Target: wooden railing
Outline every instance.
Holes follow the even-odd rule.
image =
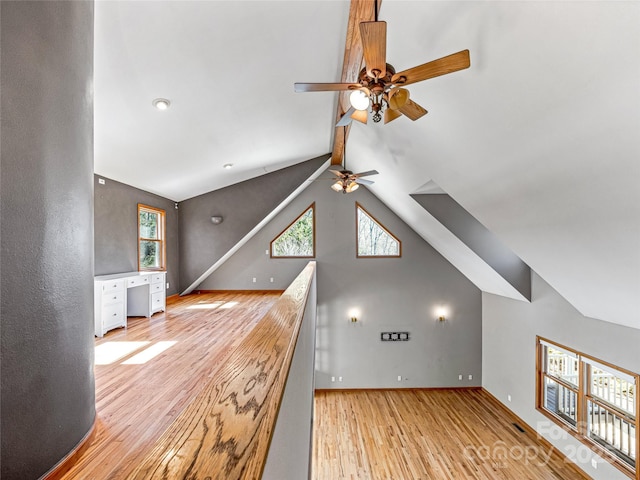
[[[232,480],[261,478],[280,406],[311,286],[315,275],[315,262],[310,262],[269,311],[242,342],[212,380],[167,430],[143,461],[128,478],[133,479],[217,479]]]

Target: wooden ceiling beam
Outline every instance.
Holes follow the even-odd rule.
[[[362,22],[375,20],[375,12],[374,1],[377,1],[379,12],[382,0],[351,0],[342,73],[341,82],[348,83],[357,83],[359,73],[363,66],[363,51],[359,28],[359,24]],[[331,165],[342,165],[344,149],[351,124],[346,127],[335,127]],[[349,97],[350,92],[346,91],[339,94],[336,118],[336,124],[350,108]]]

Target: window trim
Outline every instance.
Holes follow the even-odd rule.
[[[374,216],[357,201],[355,203],[355,225],[356,247],[356,258],[362,259],[393,258],[402,258],[402,241],[397,237]],[[398,242],[398,255],[359,255],[359,232],[358,209],[360,209],[370,218],[383,230],[396,241]]]
[[[316,215],[315,200],[306,208],[290,223],[272,239],[269,245],[269,254],[271,259],[301,259],[316,258]],[[312,213],[312,247],[313,251],[311,256],[282,256],[274,255],[273,244],[278,239],[292,226],[311,209]]]
[[[166,211],[162,209],[154,207],[145,204],[137,203],[137,226],[138,234],[137,247],[138,271],[166,271]],[[161,263],[160,267],[145,267],[141,265],[140,258],[140,247],[141,241],[148,241],[160,243],[160,259]],[[145,211],[158,214],[160,222],[159,221],[158,230],[159,234],[157,239],[143,238],[140,234],[140,212]]]
[[[640,385],[640,374],[628,370],[588,354],[576,350],[540,336],[536,336],[536,410],[551,420],[557,425],[582,443],[590,447],[603,458],[632,479],[640,480],[640,400],[638,396],[638,389]],[[587,404],[588,400],[631,423],[634,425],[636,434],[635,444],[635,469],[623,461],[613,452],[590,437],[587,430]],[[590,366],[590,360],[624,374],[635,380],[635,419],[631,419],[631,415],[616,407],[591,395],[591,384],[589,372]],[[572,426],[562,418],[544,407],[544,381],[547,377],[567,388],[577,392],[576,413],[576,427]],[[561,379],[552,375],[547,375],[544,355],[544,346],[556,347],[576,355],[579,363],[578,372],[578,385],[577,389]]]

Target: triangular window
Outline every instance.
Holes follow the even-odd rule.
[[[270,248],[270,254],[272,258],[311,258],[315,257],[315,203],[313,203],[300,215],[281,233],[271,241]]]
[[[356,201],[357,239],[356,245],[358,258],[367,257],[401,257],[401,242],[383,226]]]

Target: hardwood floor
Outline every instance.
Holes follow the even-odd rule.
[[[156,314],[150,318],[129,318],[127,329],[112,330],[96,342],[96,407],[98,419],[97,431],[94,440],[78,461],[62,478],[89,480],[123,479],[131,472],[170,424],[186,407],[227,359],[231,352],[247,335],[257,322],[279,297],[281,292],[228,292],[212,294],[192,295],[181,298],[169,306],[167,313]]]
[[[400,390],[396,391],[348,391],[316,393],[315,407],[313,480],[357,479],[361,480],[476,479],[575,479],[581,477],[554,452],[549,457],[549,448],[537,443],[533,434],[519,432],[512,424],[515,420],[487,394],[479,390]],[[96,405],[98,420],[94,440],[72,468],[61,478],[89,480],[124,479],[136,468],[168,427],[199,393],[277,299],[281,292],[219,292],[183,297],[172,304],[166,314],[156,314],[151,319],[130,317],[128,328],[115,330],[96,340]]]
[[[514,418],[488,394],[480,389],[468,390],[408,390],[322,391],[316,392],[314,429],[313,480],[357,479],[362,480],[451,480],[470,479],[539,480],[546,479],[571,480],[584,478],[549,447],[537,442],[534,434],[520,432],[513,424]]]

